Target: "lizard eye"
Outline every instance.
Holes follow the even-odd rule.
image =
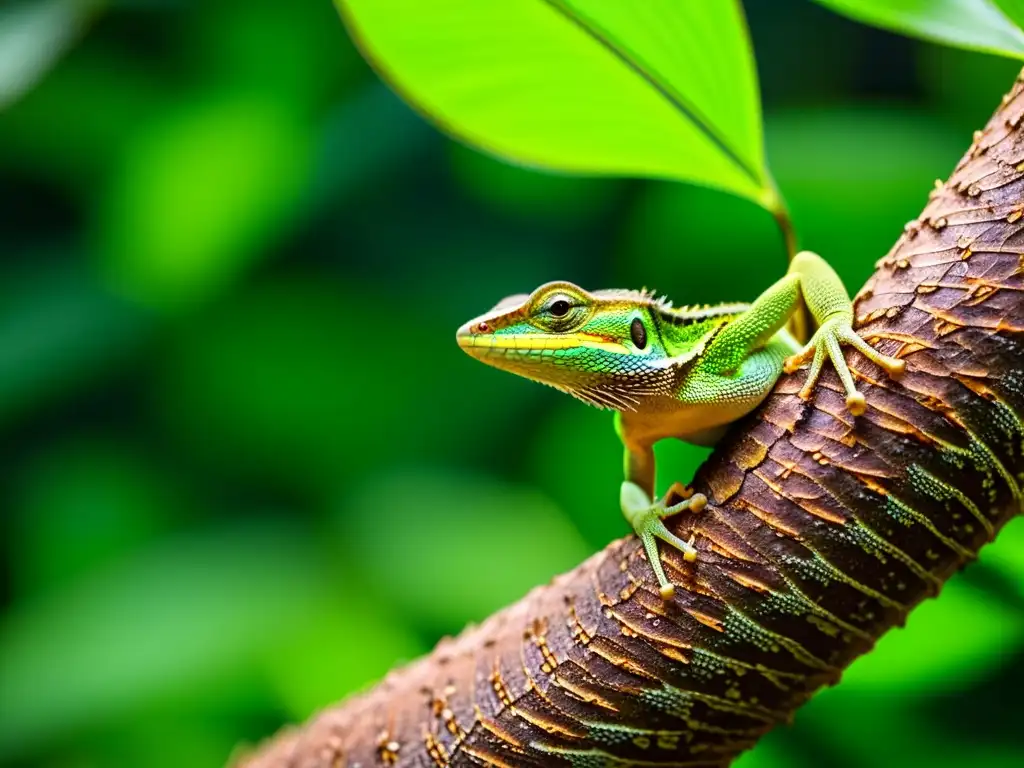
[[[549,311],[554,317],[564,317],[569,312],[570,306],[569,302],[564,299],[559,299],[550,304]]]
[[[567,333],[580,326],[590,314],[590,308],[584,298],[569,290],[546,290],[539,293],[529,314],[531,322],[540,328],[555,333]]]

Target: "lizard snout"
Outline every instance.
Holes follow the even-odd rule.
[[[456,333],[456,340],[460,347],[473,355],[472,349],[490,346],[491,336],[494,329],[493,323],[484,318],[478,318],[461,325]]]

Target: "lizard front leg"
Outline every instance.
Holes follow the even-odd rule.
[[[667,600],[674,596],[675,588],[665,575],[657,547],[657,539],[661,539],[682,551],[686,561],[691,562],[696,561],[697,551],[692,541],[688,542],[669,532],[663,521],[666,517],[688,510],[698,512],[706,506],[707,500],[703,494],[693,493],[677,504],[667,505],[667,499],[672,496],[675,486],[661,499],[653,501],[655,463],[652,444],[632,444],[623,433],[620,419],[616,419],[616,424],[625,446],[625,479],[620,488],[620,503],[623,514],[644,546],[649,563],[658,581],[662,597]]]
[[[818,326],[810,342],[785,361],[784,370],[790,373],[812,357],[811,369],[799,396],[805,399],[809,397],[821,374],[826,357],[831,360],[846,392],[846,405],[853,415],[862,415],[866,406],[864,397],[856,387],[840,346],[849,343],[893,377],[901,375],[906,367],[903,361],[883,354],[874,349],[852,329],[853,309],[849,295],[835,271],[817,254],[805,251],[795,256],[786,275],[757,298],[747,311],[727,326],[710,345],[698,367],[702,373],[733,377],[756,349],[767,348],[770,339],[789,345],[792,341],[782,328],[795,309],[802,294]]]

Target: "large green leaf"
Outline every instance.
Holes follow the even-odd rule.
[[[646,0],[637,3],[620,0],[433,0],[335,0],[362,52],[395,88],[443,129],[475,146],[514,162],[567,172],[645,176],[681,179],[724,189],[777,209],[778,205],[764,160],[756,70],[741,8],[738,0]]]
[[[1024,29],[1024,0],[994,0],[995,3],[1004,14],[1020,29]]]
[[[1018,0],[815,0],[821,4],[858,21],[938,43],[1024,59],[1024,32],[1008,19],[1004,12],[1019,20],[1024,14],[1024,4]]]

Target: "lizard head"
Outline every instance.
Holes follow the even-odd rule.
[[[457,331],[457,342],[468,354],[488,364],[565,391],[593,405],[620,410],[632,410],[643,396],[662,393],[666,387],[666,355],[654,319],[654,312],[661,304],[649,294],[631,291],[608,291],[588,292],[569,282],[551,282],[530,293],[505,298],[489,312],[466,323]]]

